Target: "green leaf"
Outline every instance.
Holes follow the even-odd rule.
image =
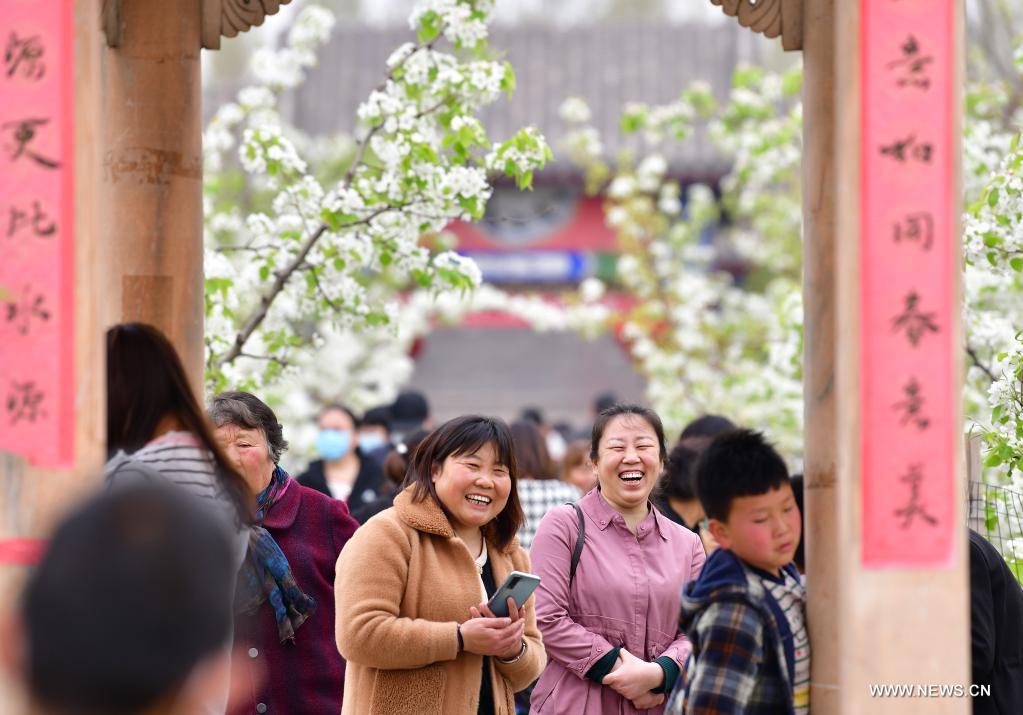
[[[648,114],[644,111],[636,111],[630,113],[624,114],[621,119],[621,128],[624,133],[634,133],[640,130],[645,126]]]
[[[803,82],[803,73],[800,69],[796,69],[785,74],[782,79],[782,91],[787,96],[795,96],[801,93]]]
[[[989,501],[985,505],[985,528],[990,532],[994,532],[998,525],[998,515],[994,506]]]
[[[987,198],[987,203],[989,207],[994,208],[998,204],[999,198],[999,190],[997,187],[993,187],[989,192]]]
[[[503,65],[505,71],[500,84],[500,90],[511,97],[515,90],[517,85],[517,82],[515,74],[511,64],[507,61],[503,63]]]
[[[989,467],[996,467],[1000,465],[1003,461],[1000,454],[998,450],[992,450],[984,461],[984,466]]]
[[[421,44],[428,44],[437,38],[440,32],[442,20],[440,16],[437,12],[430,10],[421,15],[419,23],[420,27],[417,33],[418,39]]]
[[[268,280],[271,270],[269,265],[264,264],[260,267],[259,272],[260,281],[264,281]]]
[[[481,206],[476,198],[462,196],[458,196],[457,201],[460,207],[467,213],[475,219],[480,219],[483,215],[483,207]]]
[[[414,280],[423,288],[429,288],[432,284],[433,281],[431,275],[427,272],[418,268],[411,269],[411,274]]]
[[[752,88],[762,82],[764,74],[764,70],[759,67],[751,65],[741,65],[733,72],[732,83],[734,88]]]
[[[1023,272],[1023,258],[1019,257],[1014,257],[1010,259],[1010,264],[1013,269],[1017,272]]]
[[[386,314],[381,312],[369,312],[365,317],[366,323],[370,326],[377,327],[389,324],[390,320]]]

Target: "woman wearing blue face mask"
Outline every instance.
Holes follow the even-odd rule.
[[[299,483],[346,502],[353,513],[363,506],[376,500],[384,488],[384,476],[381,467],[375,460],[365,457],[359,448],[358,428],[360,423],[350,409],[338,404],[330,404],[321,411],[318,421],[319,432],[316,441],[316,448],[320,458],[310,464],[306,472],[298,477]]]

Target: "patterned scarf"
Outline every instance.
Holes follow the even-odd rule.
[[[287,559],[269,532],[260,525],[286,488],[290,477],[282,468],[276,465],[270,483],[257,497],[256,523],[250,529],[248,554],[240,572],[236,608],[237,613],[254,614],[267,599],[274,611],[280,642],[294,639],[296,630],[316,611],[316,604],[313,598],[304,593],[296,582]]]

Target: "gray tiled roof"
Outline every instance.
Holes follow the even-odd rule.
[[[744,48],[735,23],[663,25],[631,23],[614,25],[604,24],[563,29],[548,27],[499,27],[492,32],[491,45],[504,52],[516,71],[518,88],[511,100],[504,98],[486,110],[484,118],[492,139],[504,139],[519,127],[536,124],[557,152],[559,137],[565,128],[557,113],[563,98],[574,95],[585,98],[593,111],[595,122],[612,157],[620,146],[619,115],[625,102],[638,101],[654,104],[672,101],[690,81],[701,79],[709,82],[720,99],[727,94],[731,74]],[[303,86],[289,100],[292,121],[304,130],[317,133],[352,130],[357,106],[384,77],[386,57],[402,43],[413,38],[407,30],[378,30],[359,25],[340,25],[320,55],[320,63]],[[699,134],[684,144],[673,143],[663,148],[675,174],[685,178],[712,178],[724,172],[725,166]],[[569,167],[557,162],[550,173],[563,174]]]

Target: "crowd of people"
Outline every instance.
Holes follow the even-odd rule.
[[[28,688],[32,712],[42,715],[177,715],[249,713],[387,715],[564,714],[809,713],[811,647],[805,616],[800,482],[763,435],[718,416],[702,416],[671,440],[652,409],[599,397],[588,438],[546,424],[538,410],[528,409],[510,426],[495,418],[467,414],[433,426],[424,396],[405,392],[393,404],[358,414],[342,404],[327,404],[318,416],[317,457],[296,479],[282,466],[289,440],[271,407],[249,392],[223,392],[201,408],[171,343],[153,327],[137,323],[114,326],[107,333],[107,486],[64,520],[27,583],[4,658]],[[971,533],[974,683],[991,685],[991,697],[977,699],[977,712],[1023,712],[1023,593],[996,550]],[[505,581],[518,573],[540,577],[535,593],[521,602],[493,598]]]

